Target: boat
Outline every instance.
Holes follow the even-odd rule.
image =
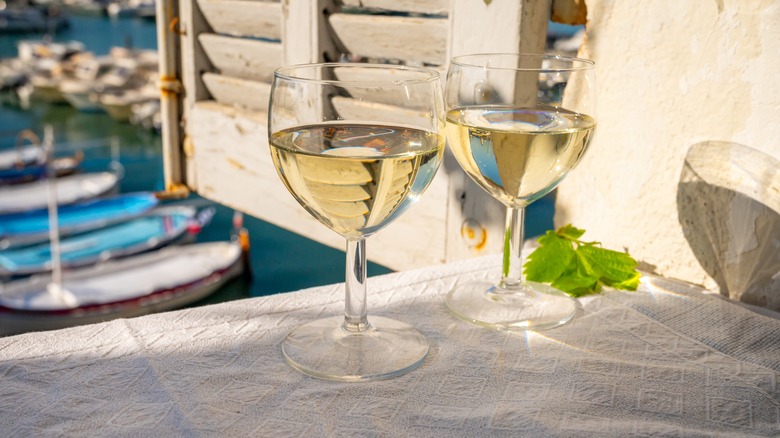
[[[60,61],[52,59],[40,59],[32,62],[25,82],[15,89],[20,99],[28,104],[33,100],[46,102],[53,104],[65,103],[66,102],[59,88],[62,74],[62,66]]]
[[[131,110],[132,114],[129,121],[133,124],[141,126],[146,129],[160,133],[162,128],[161,103],[159,99],[156,99],[132,105]]]
[[[202,210],[196,217],[197,209],[193,206],[173,206],[155,209],[143,216],[111,226],[65,238],[59,241],[59,251],[62,268],[69,269],[91,265],[111,259],[124,257],[161,248],[165,246],[190,240],[208,223],[213,215],[213,209]],[[11,278],[46,272],[52,270],[52,251],[51,244],[47,242],[36,246],[0,251],[0,277]]]
[[[14,166],[10,168],[0,169],[0,186],[19,184],[41,179],[47,176],[46,163],[34,163],[29,165]],[[74,155],[65,157],[59,157],[52,160],[50,165],[52,168],[56,177],[61,177],[75,174],[78,171],[83,160],[83,153],[78,153]]]
[[[63,5],[75,15],[90,16],[102,16],[106,14],[106,8],[104,2],[100,1],[84,0],[63,0]]]
[[[26,82],[29,71],[29,66],[20,60],[15,58],[10,59],[0,60],[0,91],[5,91],[12,90],[22,85]]]
[[[97,100],[96,92],[107,86],[112,86],[111,82],[114,78],[113,71],[117,69],[112,59],[108,56],[101,56],[83,60],[75,67],[72,77],[62,79],[59,84],[59,89],[65,100],[75,108],[84,112],[92,112],[101,111],[102,109]],[[109,78],[108,82],[105,78]]]
[[[36,144],[30,144],[0,151],[0,171],[7,170],[20,167],[24,167],[39,164],[43,164],[45,161],[45,153],[42,147]]]
[[[109,4],[106,9],[108,15],[113,18],[122,18],[131,17],[146,18],[150,13],[154,16],[155,10],[155,2],[148,0],[124,0],[120,1],[115,1]]]
[[[99,102],[105,112],[112,118],[118,121],[125,122],[130,121],[133,116],[133,105],[138,106],[151,101],[158,101],[160,97],[159,93],[155,87],[149,85],[136,89],[131,89],[123,90],[118,93],[108,93],[100,96]]]
[[[89,112],[104,111],[99,102],[100,94],[111,93],[118,93],[125,89],[132,88],[144,83],[142,78],[136,73],[138,69],[138,62],[130,58],[114,56],[97,57],[82,66],[82,74],[78,77],[63,80],[60,85],[60,90],[67,101],[76,108],[82,111]]]
[[[137,50],[118,48],[113,48],[111,54],[116,60],[117,65],[125,65],[128,71],[132,69],[132,76],[121,86],[106,87],[99,94],[99,104],[108,115],[118,121],[129,122],[133,116],[133,106],[137,107],[153,101],[159,101],[160,95],[158,81],[159,75],[158,71],[159,55],[155,50]]]
[[[30,130],[23,130],[17,137],[17,145],[13,148],[0,150],[0,187],[7,185],[18,184],[44,178],[47,176],[47,165],[45,152],[37,135]],[[77,172],[83,160],[83,151],[78,151],[73,155],[54,158],[48,163],[57,177],[71,175]],[[23,144],[27,140],[32,144]]]
[[[59,235],[67,236],[101,227],[107,226],[145,214],[158,205],[159,201],[153,193],[147,192],[138,192],[119,195],[112,197],[95,199],[90,201],[58,207],[58,217]],[[8,215],[0,215],[0,248],[4,249],[33,244],[45,241],[49,238],[49,218],[47,208],[33,211]]]
[[[88,200],[109,194],[117,189],[120,177],[116,172],[93,172],[66,176],[54,180],[57,196],[57,205],[66,205]],[[0,187],[0,215],[14,214],[46,208],[49,191],[49,179],[43,179],[29,183]]]
[[[64,15],[57,13],[57,9],[51,9],[52,13],[46,13],[49,11],[35,8],[18,8],[10,8],[0,9],[0,35],[43,32],[55,33],[69,26],[69,21]]]
[[[67,101],[62,89],[62,82],[70,80],[94,81],[96,74],[100,72],[101,64],[91,52],[78,52],[70,55],[63,59],[43,59],[32,62],[32,67],[28,76],[26,83],[19,87],[17,91],[24,100],[37,100],[52,103],[66,103]]]
[[[136,17],[140,19],[152,21],[156,21],[156,7],[154,2],[146,2],[145,4],[139,7],[136,11]]]
[[[0,290],[0,335],[9,335],[32,331],[48,330],[105,321],[110,319],[131,317],[178,308],[209,296],[229,280],[243,273],[242,250],[238,241],[225,242],[213,242],[167,247],[157,251],[106,262],[95,266],[68,271],[61,285],[55,284],[51,275],[40,275],[3,284]]]
[[[78,41],[53,42],[48,38],[43,40],[22,40],[17,43],[18,59],[23,62],[31,62],[37,60],[44,59],[63,60],[77,53],[82,53],[85,49],[84,44]]]

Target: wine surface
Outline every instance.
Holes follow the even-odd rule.
[[[273,133],[270,140],[272,158],[279,174],[287,188],[304,208],[322,223],[346,238],[361,238],[374,233],[386,225],[415,201],[431,182],[442,160],[444,145],[443,136],[417,129],[380,125],[340,124],[323,124],[298,127]]]
[[[484,189],[504,204],[511,207],[523,207],[540,198],[554,189],[583,156],[596,123],[592,117],[568,111],[561,108],[544,107],[524,109],[520,108],[490,106],[486,107],[472,107],[450,110],[447,115],[447,137],[454,155],[465,171]]]

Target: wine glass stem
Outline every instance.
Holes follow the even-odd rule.
[[[366,266],[365,239],[359,239],[355,240],[347,239],[346,256],[345,304],[345,321],[342,328],[351,331],[364,331],[370,328],[367,319],[366,286]]]
[[[524,238],[524,208],[516,208],[508,207],[506,215],[504,244],[503,257],[502,276],[499,287],[509,289],[519,287],[523,282],[523,268],[522,249]]]

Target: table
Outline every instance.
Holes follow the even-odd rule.
[[[647,276],[638,292],[611,292],[580,299],[581,308],[572,323],[544,332],[512,333],[486,330],[455,319],[444,307],[443,295],[460,280],[487,277],[501,261],[493,256],[369,279],[369,315],[389,316],[412,323],[428,338],[432,348],[423,366],[411,373],[391,380],[365,383],[337,383],[310,378],[290,368],[281,357],[280,344],[288,330],[306,321],[343,311],[343,284],[50,332],[34,333],[0,339],[0,429],[5,436],[398,436],[780,436],[780,321],[674,281]]]

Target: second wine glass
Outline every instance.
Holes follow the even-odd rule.
[[[407,209],[429,186],[442,160],[444,145],[444,112],[438,73],[430,69],[363,64],[331,63],[295,66],[277,69],[273,81],[269,112],[269,143],[274,164],[284,184],[302,207],[323,224],[347,240],[345,315],[308,322],[291,332],[282,344],[283,356],[295,368],[309,375],[330,380],[359,381],[388,378],[402,374],[421,364],[428,352],[428,343],[418,331],[408,324],[389,318],[367,316],[366,293],[366,238],[383,228]]]
[[[574,300],[559,290],[543,284],[524,281],[522,256],[524,211],[525,207],[552,191],[578,162],[585,152],[595,126],[595,70],[592,61],[552,55],[513,54],[479,54],[457,57],[452,60],[448,72],[445,94],[447,113],[447,136],[451,149],[462,168],[483,189],[507,207],[502,274],[496,281],[474,281],[457,285],[444,300],[455,315],[473,323],[493,328],[513,330],[540,329],[558,326],[570,320],[577,310]]]

